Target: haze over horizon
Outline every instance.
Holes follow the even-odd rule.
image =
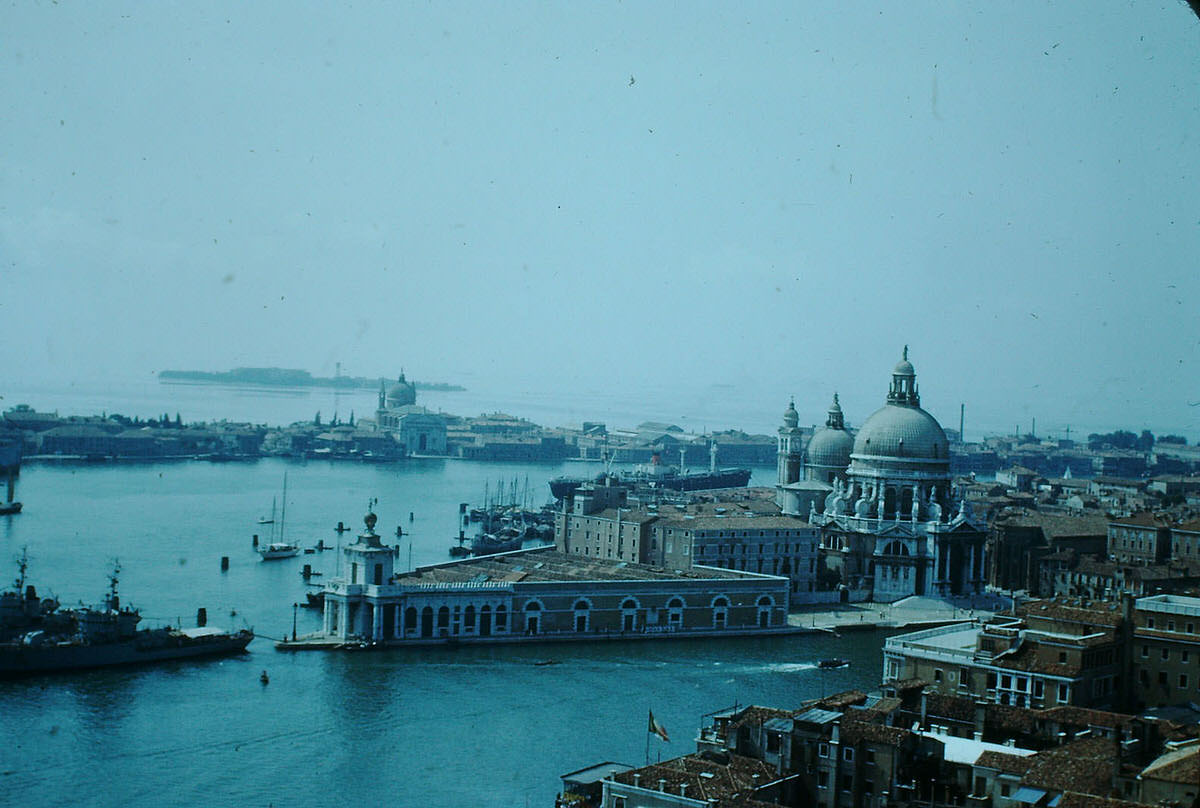
[[[1101,4],[913,4],[883,8],[845,3],[521,5],[352,6],[266,2],[168,6],[148,3],[15,5],[0,12],[0,81],[9,115],[0,138],[0,320],[6,324],[0,386],[146,380],[161,370],[276,366],[361,376],[404,368],[412,378],[508,392],[681,390],[681,400],[731,388],[776,420],[793,394],[804,423],[820,420],[835,389],[855,425],[882,404],[890,370],[908,343],[926,408],[954,429],[964,400],[970,422],[1139,428],[1200,438],[1200,184],[1194,174],[1200,155],[1200,23],[1184,2]]]

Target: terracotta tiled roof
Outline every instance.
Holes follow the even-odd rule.
[[[976,762],[975,766],[988,768],[1011,774],[1024,775],[1033,763],[1032,759],[1028,757],[989,750],[982,753]]]
[[[813,706],[825,709],[840,711],[844,711],[847,707],[864,704],[867,699],[867,695],[861,691],[853,690],[827,696],[817,701]]]
[[[1039,711],[1039,716],[1064,726],[1076,727],[1082,729],[1093,726],[1109,729],[1123,728],[1129,726],[1136,720],[1134,716],[1123,714],[1072,706],[1060,706]]]
[[[1010,706],[989,703],[985,708],[985,723],[988,729],[1014,732],[1029,733],[1035,731],[1035,713],[1027,709]]]
[[[1112,520],[1109,524],[1128,527],[1157,527],[1164,526],[1167,522],[1166,518],[1160,515],[1149,511],[1145,511],[1130,516]]]
[[[680,795],[680,785],[686,784],[686,797],[724,808],[748,808],[766,803],[752,799],[754,789],[779,778],[774,768],[759,760],[730,754],[726,763],[699,755],[690,755],[614,775],[613,781],[632,786],[635,774],[639,776],[639,787],[657,790],[661,787],[667,794]]]
[[[729,730],[735,730],[743,726],[756,727],[774,718],[792,718],[796,712],[774,708],[754,706],[748,706],[729,723]]]
[[[900,727],[892,727],[865,721],[843,718],[840,724],[840,733],[842,742],[846,744],[855,744],[863,742],[888,744],[895,746],[912,735],[911,731]]]
[[[1115,626],[1122,620],[1119,604],[1096,601],[1092,606],[1071,606],[1051,600],[1036,600],[1023,603],[1018,606],[1018,613],[1030,619],[1042,618],[1100,626]]]
[[[961,697],[931,693],[926,695],[926,712],[928,716],[943,718],[947,718],[964,722],[973,722],[975,715],[975,705],[973,700]]]
[[[1117,764],[1115,758],[1115,740],[1107,738],[1084,738],[1053,749],[1037,753],[1031,758],[1032,763],[1021,784],[1047,789],[1105,795],[1111,793],[1113,774]]]
[[[1200,783],[1200,748],[1192,747],[1185,749],[1172,751],[1161,756],[1144,769],[1141,775],[1143,779],[1153,779],[1169,782],[1195,784]]]

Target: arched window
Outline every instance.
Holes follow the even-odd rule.
[[[413,633],[417,628],[418,613],[415,607],[410,606],[404,611],[403,632],[406,635]]]
[[[443,606],[438,609],[437,616],[437,625],[440,631],[441,630],[447,629],[449,625],[449,618],[450,612],[448,607]]]
[[[541,627],[541,619],[542,605],[536,601],[531,601],[525,604],[525,612],[526,616],[525,623],[525,630],[526,634],[539,634]]]
[[[495,613],[495,626],[498,631],[507,631],[507,608],[502,604],[497,607]]]
[[[673,629],[677,629],[682,626],[682,622],[684,606],[684,601],[678,597],[674,597],[668,603],[668,623]]]
[[[622,609],[621,625],[623,631],[633,631],[638,628],[637,621],[637,613],[639,606],[638,601],[633,598],[626,598],[622,603],[621,609]]]
[[[463,626],[465,631],[469,632],[473,632],[475,628],[475,609],[474,605],[468,605],[464,611]]]
[[[590,605],[586,599],[579,599],[574,605],[574,630],[579,633],[585,632],[589,629]]]
[[[761,629],[769,627],[771,613],[774,602],[770,596],[764,595],[757,600],[758,614],[758,625]]]
[[[725,596],[718,596],[712,600],[713,620],[713,628],[718,629],[724,629],[727,625],[727,620],[729,601]]]

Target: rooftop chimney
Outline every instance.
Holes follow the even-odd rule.
[[[640,782],[641,774],[636,772],[632,776],[633,782],[634,787],[640,787]]]
[[[680,796],[682,797],[686,796],[687,784],[686,782],[680,782]]]
[[[666,781],[663,777],[658,780],[658,791],[665,793],[665,789]]]

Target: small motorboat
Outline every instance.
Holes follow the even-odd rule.
[[[293,557],[299,554],[299,548],[295,545],[283,542],[275,542],[257,548],[263,560],[273,560]]]
[[[823,669],[829,669],[845,667],[850,665],[850,661],[848,659],[840,658],[830,658],[818,661],[817,667]]]

